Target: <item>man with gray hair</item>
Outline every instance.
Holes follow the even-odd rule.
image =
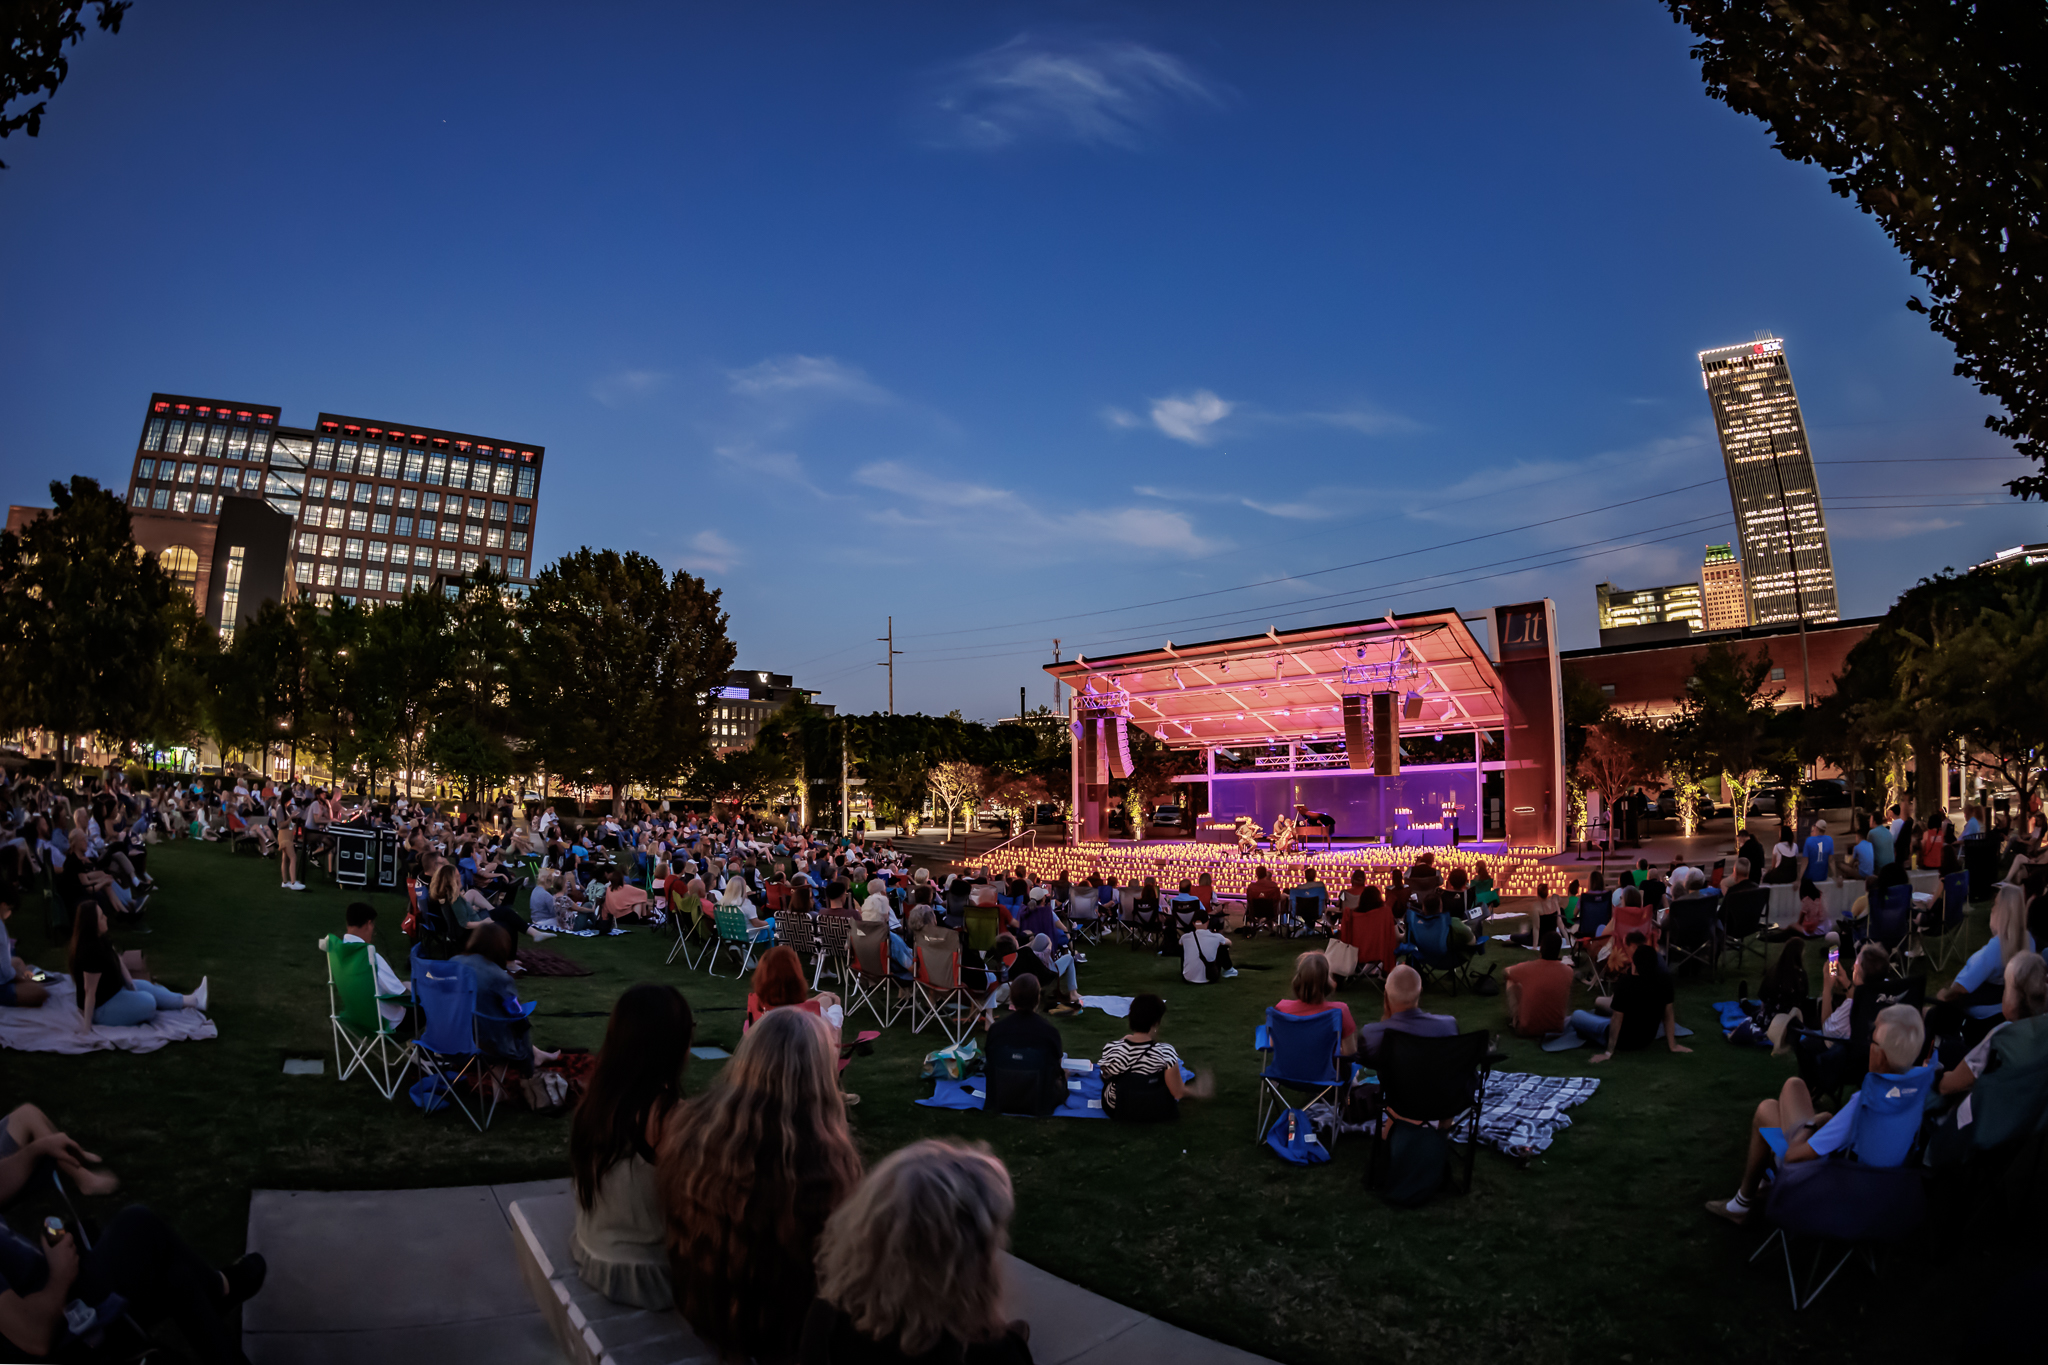
[[[1729,1199],[1708,1201],[1707,1211],[1741,1225],[1748,1221],[1765,1173],[1781,1161],[1789,1163],[1816,1159],[1850,1148],[1861,1099],[1861,1093],[1852,1094],[1838,1113],[1816,1112],[1806,1084],[1797,1077],[1787,1080],[1777,1099],[1760,1102],[1753,1118],[1745,1170],[1737,1193]],[[1879,1011],[1874,1023],[1869,1050],[1869,1072],[1894,1082],[1903,1082],[1918,1062],[1926,1040],[1921,1013],[1910,1005],[1896,1004]],[[1854,1155],[1865,1165],[1896,1166],[1903,1161],[1906,1151],[1857,1148]],[[1782,1157],[1773,1144],[1773,1137],[1782,1142]]]
[[[1415,968],[1404,963],[1395,967],[1386,980],[1384,995],[1384,1013],[1380,1020],[1364,1025],[1359,1031],[1358,1054],[1370,1061],[1377,1062],[1381,1045],[1388,1032],[1400,1032],[1419,1037],[1445,1037],[1457,1035],[1458,1026],[1454,1017],[1422,1011],[1419,1006],[1423,987],[1422,978]]]

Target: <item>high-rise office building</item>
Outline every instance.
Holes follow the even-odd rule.
[[[1705,629],[1713,631],[1745,628],[1749,624],[1747,595],[1744,588],[1742,566],[1729,544],[1707,545],[1702,565],[1701,576]]]
[[[1762,626],[1800,620],[1827,621],[1838,619],[1837,598],[1829,544],[1810,447],[1781,340],[1763,335],[1753,342],[1699,352],[1703,383],[1708,392],[1721,444],[1735,515],[1747,595],[1749,624]]]
[[[1682,624],[1693,632],[1703,628],[1701,589],[1699,583],[1685,583],[1635,590],[1621,590],[1605,582],[1596,585],[1600,630],[1607,631],[1656,624]]]
[[[817,695],[816,690],[796,688],[791,675],[739,670],[728,671],[725,686],[713,689],[713,704],[710,715],[711,747],[720,752],[750,749],[764,722],[791,701],[809,701]],[[828,704],[817,708],[829,716],[835,709]]]
[[[279,407],[154,394],[145,419],[127,496],[132,512],[192,525],[183,543],[157,550],[168,569],[190,583],[200,601],[219,602],[230,572],[225,563],[219,576],[198,566],[216,542],[228,499],[262,500],[270,512],[290,520],[286,577],[297,593],[366,604],[390,601],[409,590],[446,583],[486,566],[519,586],[529,581],[543,447],[439,429],[322,413],[309,430],[282,427]],[[246,617],[257,601],[238,583],[235,604]],[[217,624],[231,631],[234,612]]]

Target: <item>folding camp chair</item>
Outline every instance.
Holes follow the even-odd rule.
[[[1926,1065],[1900,1074],[1869,1073],[1863,1078],[1848,1140],[1837,1154],[1795,1163],[1782,1163],[1784,1135],[1764,1136],[1781,1160],[1763,1210],[1774,1229],[1751,1257],[1752,1262],[1775,1244],[1781,1245],[1794,1311],[1808,1307],[1860,1249],[1874,1273],[1876,1245],[1902,1240],[1918,1228],[1925,1217],[1924,1172],[1911,1160],[1936,1072]],[[1794,1236],[1812,1236],[1819,1241],[1806,1288],[1802,1289],[1791,1255]],[[1819,1273],[1831,1243],[1840,1245],[1840,1255],[1824,1276]]]
[[[1298,888],[1289,894],[1287,905],[1288,917],[1282,929],[1291,938],[1313,933],[1320,922],[1324,911],[1325,900],[1319,890],[1312,893]]]
[[[1670,967],[1674,973],[1685,964],[1714,967],[1718,977],[1719,933],[1718,898],[1700,897],[1683,897],[1673,902],[1669,909],[1664,926],[1664,939]]]
[[[1381,1104],[1389,1122],[1408,1122],[1432,1127],[1469,1116],[1463,1139],[1467,1147],[1463,1192],[1470,1192],[1478,1145],[1479,1124],[1491,1054],[1489,1035],[1483,1030],[1445,1037],[1419,1037],[1390,1030],[1381,1037],[1377,1067],[1381,1088]],[[1375,1140],[1366,1178],[1368,1188],[1376,1183],[1388,1143]],[[1457,1141],[1455,1124],[1447,1134]]]
[[[926,1024],[936,1022],[951,1045],[959,1045],[971,1033],[981,1007],[978,997],[962,984],[958,940],[948,932],[943,934],[920,933],[914,946],[916,966],[910,997],[911,1032],[919,1033]]]
[[[993,951],[1000,936],[1000,918],[998,910],[994,907],[969,905],[963,916],[965,943],[974,950],[985,953]]]
[[[820,915],[813,924],[817,947],[812,986],[814,992],[829,971],[835,980],[844,980],[849,971],[849,937],[854,921],[842,915]]]
[[[774,914],[776,944],[789,946],[796,952],[800,960],[811,960],[813,980],[822,972],[821,950],[813,921],[808,914],[785,910]]]
[[[1059,1070],[1059,1060],[1049,1048],[1017,1045],[992,1045],[985,1060],[983,1111],[992,1114],[1018,1114],[1040,1117],[1048,1116],[1067,1099],[1065,1072]]]
[[[331,1025],[339,1080],[345,1081],[360,1069],[387,1101],[393,1097],[407,1070],[407,1050],[396,1038],[394,1027],[382,1017],[379,1004],[407,1000],[405,995],[378,995],[368,943],[344,943],[339,935],[329,934],[322,945],[327,967]]]
[[[1818,1030],[1797,1030],[1794,1049],[1797,1070],[1817,1104],[1823,1096],[1836,1094],[1860,1085],[1866,1073],[1871,1037],[1878,1012],[1891,1004],[1907,1004],[1917,1008],[1924,1002],[1926,977],[1888,977],[1878,983],[1865,983],[1851,1003],[1848,1040],[1828,1039]]]
[[[1406,913],[1407,940],[1396,947],[1398,955],[1420,972],[1426,987],[1442,982],[1447,983],[1453,994],[1457,993],[1468,972],[1468,957],[1450,943],[1451,917],[1441,914],[1424,917],[1411,908]]]
[[[1069,905],[1067,926],[1073,943],[1094,946],[1099,943],[1107,925],[1113,925],[1114,919],[1105,919],[1103,910],[1095,900],[1078,893]]]
[[[1930,938],[1937,939],[1941,955],[1938,967],[1945,972],[1952,957],[1962,950],[1966,936],[1963,932],[1969,909],[1969,881],[1967,871],[1946,874],[1942,879],[1943,893],[1942,916],[1938,922],[1920,928],[1919,937],[1922,942]]]
[[[1613,908],[1612,892],[1603,891],[1598,893],[1589,893],[1580,899],[1578,924],[1574,928],[1574,938],[1582,946],[1597,936],[1610,920]]]
[[[1149,908],[1141,907],[1134,902],[1125,923],[1126,936],[1135,948],[1141,946],[1156,946],[1164,941],[1164,913],[1156,903]]]
[[[485,1062],[475,1038],[476,992],[473,975],[460,963],[415,957],[412,989],[423,1019],[423,1027],[408,1046],[408,1060],[424,1077],[438,1078],[447,1098],[481,1132],[488,1128],[497,1106],[495,1086],[487,1099],[481,1094],[464,1099],[462,1084],[488,1085]]]
[[[680,897],[672,915],[676,929],[676,939],[665,961],[671,964],[679,954],[689,968],[696,969],[706,964],[707,956],[716,949],[717,932],[714,920],[705,913],[701,898],[693,893]]]
[[[738,957],[736,975],[743,975],[753,966],[755,950],[766,942],[751,925],[747,916],[736,906],[719,905],[715,910],[716,936],[709,955],[708,970],[710,975],[717,976],[719,962],[727,953]]]
[[[1305,1109],[1319,1101],[1337,1102],[1342,1084],[1342,1012],[1333,1008],[1311,1016],[1294,1016],[1269,1006],[1265,1013],[1265,1024],[1255,1032],[1255,1044],[1261,1054],[1256,1120],[1255,1140],[1263,1141],[1280,1112],[1288,1108]],[[1307,1096],[1298,1103],[1289,1091],[1301,1092]]]
[[[1282,903],[1279,898],[1267,897],[1251,898],[1246,899],[1242,930],[1247,935],[1255,935],[1259,928],[1270,928],[1278,933]]]
[[[852,929],[849,935],[851,970],[848,976],[846,1012],[849,1017],[860,1008],[866,1007],[884,1029],[889,1026],[909,1007],[906,988],[892,975],[888,931],[884,925],[862,923]]]
[[[1171,913],[1176,936],[1186,934],[1193,929],[1195,915],[1201,911],[1201,902],[1193,896],[1176,896],[1168,905],[1167,909]]]
[[[1913,919],[1912,887],[1906,883],[1888,888],[1881,903],[1873,900],[1857,936],[1859,940],[1875,941],[1885,948],[1895,964],[1903,965]]]

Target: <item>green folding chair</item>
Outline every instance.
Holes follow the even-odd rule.
[[[387,1101],[392,1099],[403,1080],[408,1065],[406,1049],[397,1041],[394,1027],[384,1020],[378,1007],[381,1003],[405,1001],[406,995],[378,995],[368,944],[344,942],[339,935],[329,934],[322,945],[327,960],[330,1015],[339,1079],[345,1081],[360,1069]]]

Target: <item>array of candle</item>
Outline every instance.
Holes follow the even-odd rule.
[[[1115,877],[1120,885],[1132,885],[1150,876],[1162,890],[1171,893],[1183,879],[1193,883],[1205,871],[1221,894],[1240,897],[1263,865],[1286,885],[1312,866],[1319,881],[1331,886],[1347,885],[1352,870],[1364,870],[1369,880],[1384,883],[1389,869],[1408,869],[1427,852],[1440,873],[1462,868],[1470,878],[1485,869],[1503,898],[1534,896],[1539,880],[1561,884],[1561,879],[1542,866],[1540,851],[1481,852],[1465,848],[1370,845],[1334,851],[1242,855],[1225,845],[1084,842],[1077,844],[993,849],[982,869],[992,875],[1006,875],[1020,866],[1028,877],[1048,882],[1062,875],[1075,882],[1092,875]]]

